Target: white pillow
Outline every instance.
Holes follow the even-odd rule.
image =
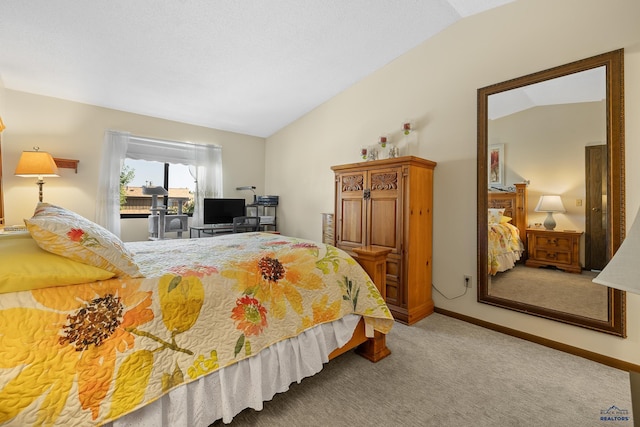
[[[488,209],[488,224],[500,224],[505,210],[504,208],[499,208],[501,209]]]
[[[30,234],[40,247],[45,250],[64,257],[112,272],[119,276],[141,277],[138,267],[133,260],[133,254],[125,248],[121,240],[112,233],[99,225],[73,212],[63,208],[45,203],[39,203],[31,219],[26,219],[25,223]]]

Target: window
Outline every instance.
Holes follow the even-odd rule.
[[[169,214],[183,213],[192,215],[194,208],[195,186],[195,179],[193,175],[195,169],[193,165],[189,165],[125,158],[121,176],[125,179],[121,184],[121,190],[122,194],[120,208],[121,218],[144,217],[149,215],[152,202],[152,196],[143,193],[142,186],[154,187],[160,186],[168,190],[168,195],[159,203],[167,206]]]
[[[167,178],[172,175],[171,170],[175,170],[177,165],[183,165],[193,174],[195,183],[192,225],[202,225],[203,215],[202,203],[204,198],[217,197],[222,197],[222,160],[221,147],[213,144],[197,144],[134,136],[127,132],[112,130],[106,130],[101,157],[102,161],[96,199],[96,222],[119,236],[120,232],[120,183],[125,159],[158,162],[167,170],[166,174]]]

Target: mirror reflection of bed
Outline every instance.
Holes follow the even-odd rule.
[[[529,197],[526,183],[518,183],[511,187],[507,187],[507,191],[495,190],[488,193],[488,270],[490,274],[488,281],[488,292],[492,296],[526,304],[534,305],[561,312],[565,312],[584,317],[605,321],[608,317],[607,289],[590,281],[598,274],[594,271],[582,270],[579,274],[569,273],[552,265],[536,268],[526,266],[527,230],[530,226],[528,208]]]

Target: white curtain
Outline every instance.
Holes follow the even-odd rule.
[[[102,161],[99,174],[99,180],[96,201],[96,222],[120,237],[120,175],[123,163],[126,155],[130,137],[129,132],[122,132],[109,130],[105,132],[102,150]]]
[[[125,132],[106,131],[103,149],[103,162],[100,175],[97,222],[118,236],[120,232],[119,181],[121,168],[125,158],[188,165],[196,183],[195,206],[192,222],[195,226],[203,224],[203,198],[208,197],[222,197],[222,162],[221,147],[209,144],[196,144],[135,136]]]
[[[195,163],[195,167],[190,167],[190,172],[195,176],[196,184],[195,204],[192,222],[192,226],[202,226],[204,223],[204,212],[203,208],[204,202],[204,198],[213,198],[222,197],[222,157],[220,147],[208,146],[194,146]]]

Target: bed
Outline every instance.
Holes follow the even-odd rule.
[[[328,360],[356,346],[360,353],[374,362],[390,354],[383,339],[394,321],[374,281],[384,280],[385,251],[364,247],[358,255],[368,272],[346,253],[332,246],[270,233],[246,233],[207,238],[124,243],[101,227],[61,207],[40,202],[32,218],[25,221],[29,232],[0,236],[0,406],[0,424],[9,425],[207,426],[220,418],[227,423],[244,408],[262,409],[262,402],[287,389],[292,382],[317,373]]]
[[[488,192],[488,271],[492,275],[512,269],[525,255],[527,218],[527,183],[514,183],[515,191],[503,191],[497,190]]]

